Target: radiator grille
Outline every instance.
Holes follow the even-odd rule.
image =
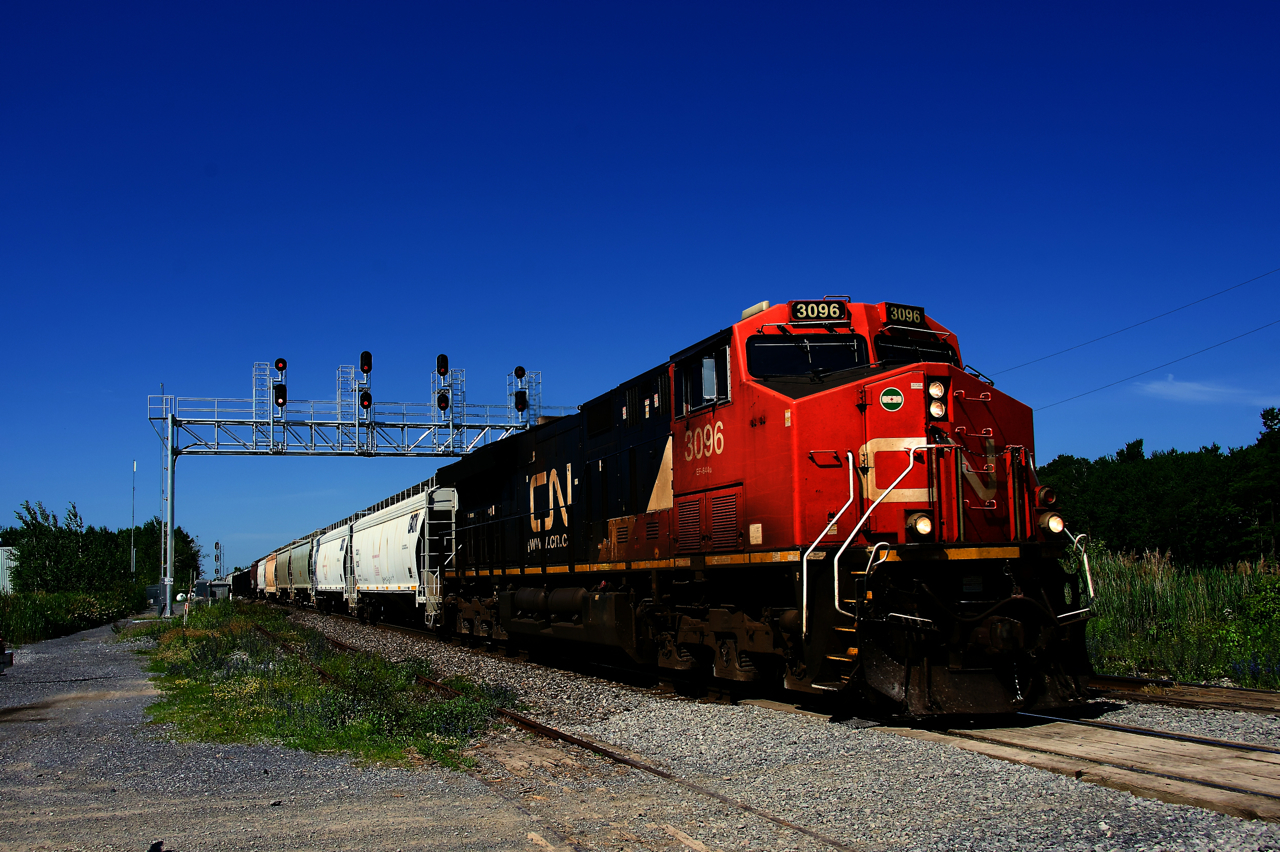
[[[738,543],[738,527],[737,494],[729,494],[715,495],[711,496],[712,545],[713,549],[731,549],[736,547]]]
[[[678,504],[678,548],[682,551],[692,551],[698,549],[700,542],[701,500],[693,499]]]
[[[619,544],[626,544],[629,540],[630,527],[627,525],[620,525],[615,528],[615,542]]]
[[[659,537],[659,522],[657,518],[646,518],[646,540],[657,540]]]

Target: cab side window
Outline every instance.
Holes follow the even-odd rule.
[[[718,346],[677,363],[675,371],[676,415],[680,416],[707,406],[730,402],[730,374],[729,351],[727,346]]]

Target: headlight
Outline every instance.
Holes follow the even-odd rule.
[[[1062,517],[1055,512],[1050,512],[1041,515],[1039,521],[1041,528],[1053,534],[1061,534],[1065,528],[1065,523]]]
[[[931,416],[936,419],[943,419],[946,415],[946,404],[939,400],[935,400],[930,403],[929,410]]]
[[[910,516],[907,520],[907,525],[910,530],[921,536],[926,536],[931,535],[933,526],[931,517],[927,514],[923,513],[917,513]]]
[[[942,382],[934,381],[928,385],[928,395],[934,399],[940,400],[945,396],[946,390],[945,386]]]

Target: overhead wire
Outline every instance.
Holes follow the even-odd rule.
[[[1280,267],[1272,270],[1212,294],[1206,296],[1165,312],[1085,342],[1067,348],[990,374],[994,376],[1013,371],[1034,364],[1106,339],[1173,314],[1232,291],[1280,271]]]
[[[1035,411],[1042,411],[1080,398],[1131,380],[1180,362],[1253,334],[1280,323],[1280,318],[1256,328],[1189,354],[1133,375],[1047,405],[1036,408]]]

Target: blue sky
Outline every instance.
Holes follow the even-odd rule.
[[[542,371],[547,402],[574,405],[729,323],[749,304],[838,293],[921,305],[958,334],[966,360],[989,374],[1093,338],[1280,267],[1280,175],[1275,4],[848,4],[672,3],[92,4],[0,4],[0,349],[11,372],[0,427],[0,510],[37,498],[58,509],[73,499],[92,523],[128,525],[131,463],[138,459],[138,516],[158,511],[159,444],[145,419],[146,394],[247,397],[252,363],[287,356],[292,397],[331,398],[335,367],[373,350],[377,398],[424,400],[437,351],[467,370],[469,400],[501,402],[504,376],[517,362]],[[1262,406],[1280,404],[1276,326],[1159,371],[1037,414],[1038,456],[1104,454],[1140,436],[1148,449],[1251,442]],[[432,473],[424,460],[186,458],[178,463],[177,521],[239,563]],[[1176,314],[1056,358],[996,376],[998,386],[1037,408],[1140,372],[1280,318],[1280,272]]]

